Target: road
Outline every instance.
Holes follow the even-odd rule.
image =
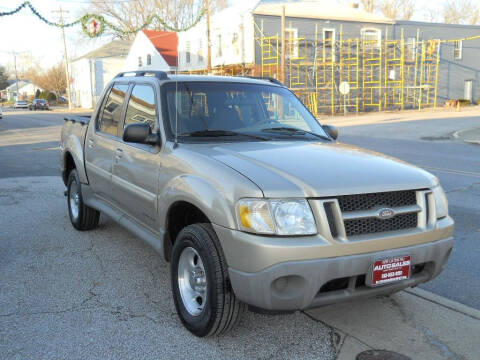
[[[478,333],[478,320],[449,305],[442,307],[438,302],[402,292],[387,298],[370,299],[311,311],[279,316],[272,316],[247,313],[237,329],[226,336],[213,339],[196,339],[182,327],[177,317],[170,292],[168,265],[151,248],[102,215],[99,228],[91,232],[76,232],[69,223],[58,163],[58,141],[64,115],[56,113],[8,112],[0,122],[0,287],[0,358],[16,359],[29,358],[193,358],[292,358],[333,359],[337,348],[357,354],[362,349],[381,348],[427,354],[430,359],[459,358],[474,359],[479,347],[470,334]],[[423,287],[429,290],[478,309],[479,287],[478,279],[479,221],[480,147],[446,139],[445,133],[450,133],[456,129],[474,127],[476,119],[465,118],[452,121],[429,121],[340,127],[340,140],[396,156],[427,168],[438,176],[448,193],[451,213],[457,222],[457,244],[447,268],[441,276]],[[394,321],[399,330],[394,339],[385,329],[385,318]],[[457,338],[450,333],[450,323],[456,323]],[[434,137],[437,141],[421,139]]]
[[[480,310],[480,261],[480,164],[480,146],[465,143],[448,138],[453,131],[480,126],[480,121],[475,117],[461,117],[430,120],[426,119],[406,122],[388,121],[378,124],[340,127],[340,141],[356,145],[393,156],[425,168],[439,178],[449,200],[450,213],[456,222],[455,236],[457,242],[447,267],[443,273],[432,282],[422,285],[425,289]],[[9,114],[0,121],[0,161],[1,167],[0,178],[32,176],[55,176],[59,174],[58,155],[58,139],[64,115],[50,112],[33,113],[28,111]]]
[[[247,313],[235,330],[223,337],[204,339],[193,337],[180,323],[171,296],[168,264],[155,251],[103,215],[98,228],[89,232],[76,232],[69,223],[63,191],[64,186],[59,176],[58,142],[63,114],[16,112],[6,114],[0,124],[0,359],[236,359],[273,358],[334,359],[334,348],[332,344],[332,328],[302,312],[277,316]]]

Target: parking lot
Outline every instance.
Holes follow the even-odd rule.
[[[386,348],[406,354],[413,359],[421,351],[429,359],[475,359],[480,351],[475,335],[480,331],[479,245],[480,235],[480,147],[449,137],[453,131],[480,126],[474,115],[456,118],[451,130],[448,119],[426,120],[411,122],[386,121],[380,124],[340,127],[340,141],[356,144],[392,155],[426,168],[439,177],[449,197],[451,213],[457,223],[456,234],[457,243],[447,268],[442,275],[422,288],[433,293],[416,293],[402,292],[393,296],[286,315],[260,315],[249,312],[234,332],[219,338],[203,339],[195,338],[183,328],[176,314],[171,295],[168,266],[155,251],[102,215],[99,228],[83,234],[72,229],[67,215],[63,184],[58,173],[58,142],[63,114],[48,112],[35,113],[18,111],[8,112],[0,123],[0,282],[0,358],[11,359],[39,358],[43,359],[64,358],[112,359],[125,358],[283,358],[322,359],[345,358],[361,349]],[[398,330],[396,342],[383,328],[388,320]]]

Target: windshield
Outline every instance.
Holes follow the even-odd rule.
[[[246,140],[296,139],[309,140],[329,139],[321,126],[305,107],[288,89],[276,86],[239,83],[215,82],[179,82],[165,84],[167,116],[167,130],[173,138],[176,128],[179,140],[184,141],[195,137],[195,139],[209,137],[224,138]]]

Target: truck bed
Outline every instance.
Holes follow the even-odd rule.
[[[87,182],[87,179],[84,164],[84,151],[87,131],[91,116],[72,115],[64,117],[65,122],[62,128],[60,145],[61,149],[62,162],[63,166],[62,171],[62,176],[65,183],[68,175],[68,163],[66,156],[65,149],[69,149],[69,153],[75,162],[76,167],[79,173],[80,179],[83,182]]]
[[[84,124],[84,125],[88,124],[91,118],[91,116],[89,115],[69,115],[71,116],[66,116],[64,117],[64,121],[68,122],[69,121],[76,123]]]

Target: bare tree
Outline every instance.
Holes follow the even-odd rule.
[[[424,14],[426,21],[428,21],[433,23],[437,23],[442,21],[441,18],[441,12],[440,15],[438,9],[434,8],[428,8],[424,10],[425,12],[425,16]]]
[[[460,24],[467,24],[474,25],[479,23],[480,19],[480,10],[478,5],[470,0],[450,0],[445,3],[444,7],[444,11],[443,15],[445,23]]]
[[[9,84],[8,79],[8,75],[6,69],[2,66],[0,66],[0,90],[2,90],[6,88]]]
[[[93,12],[101,14],[111,21],[123,31],[132,31],[147,22],[148,18],[153,14],[157,14],[169,25],[176,28],[181,28],[189,26],[199,15],[204,6],[204,0],[154,0],[132,1],[115,2],[109,1],[90,0],[90,7]],[[222,8],[226,7],[226,0],[210,0],[210,9],[212,13]],[[161,30],[166,30],[164,26],[155,20],[149,27],[150,29]],[[114,32],[114,35],[123,38],[135,37],[135,34],[128,35],[124,35],[120,32]]]
[[[361,0],[361,3],[364,10],[368,12],[373,13],[376,7],[376,1],[374,0]]]
[[[38,68],[32,68],[25,72],[25,77],[39,87],[48,92],[54,92],[57,98],[57,99],[64,93],[66,89],[66,85],[65,70],[63,63],[59,63],[44,71],[39,71]]]
[[[398,20],[410,20],[414,13],[415,8],[413,0],[384,0],[379,3],[378,8],[381,13],[387,17]]]

